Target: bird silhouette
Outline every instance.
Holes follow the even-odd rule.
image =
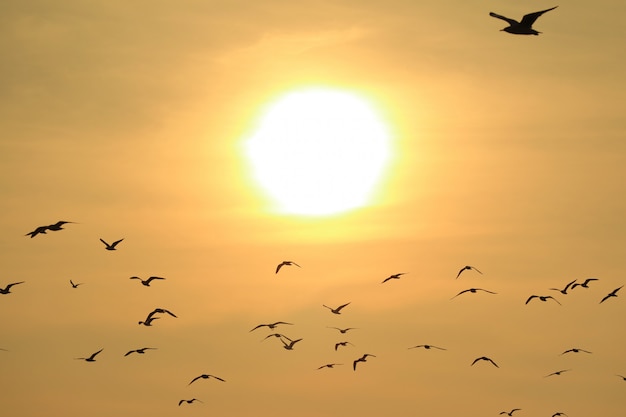
[[[391,275],[384,279],[381,283],[384,283],[390,280],[394,279],[398,279],[403,275],[407,273],[397,273],[392,275]]]
[[[561,412],[557,412],[555,413],[550,417],[556,417],[563,416],[568,417],[567,414]]]
[[[375,355],[365,353],[367,354],[365,354],[359,358],[353,361],[353,369],[355,372],[357,364],[357,363],[361,362],[365,362],[367,361],[367,357],[376,357]]]
[[[347,341],[342,341],[344,342],[337,342],[334,346],[334,350],[337,351],[339,346],[343,346],[344,347],[348,345],[349,344],[353,346],[354,346],[351,342]]]
[[[47,230],[54,231],[64,230],[62,226],[66,224],[73,223],[75,222],[63,221],[58,221],[57,223],[50,225],[44,226],[40,226],[25,235],[25,236],[29,236],[33,238],[39,234],[46,234]]]
[[[564,369],[566,370],[561,370],[554,372],[553,372],[549,374],[544,376],[544,378],[551,376],[557,375],[556,376],[560,375],[565,372],[570,371],[572,370],[570,369]]]
[[[69,281],[72,287],[73,288],[77,288],[78,286],[84,284],[82,283],[75,283],[70,279]]]
[[[194,382],[199,379],[206,379],[213,378],[218,380],[222,382],[225,382],[225,380],[219,377],[209,374],[203,374],[194,378],[190,381],[188,385],[190,385]]]
[[[567,294],[568,289],[573,288],[573,286],[572,285],[576,283],[576,280],[574,280],[570,282],[562,289],[556,288],[548,288],[551,290],[555,290],[560,292],[565,295]]]
[[[585,288],[589,288],[589,284],[590,282],[600,280],[596,278],[586,278],[584,282],[580,283],[574,283],[571,287],[571,289],[573,289],[578,286]]]
[[[611,293],[607,294],[605,297],[604,296],[600,302],[601,303],[612,297],[617,297],[617,292],[624,286],[619,286],[621,287],[614,289]]]
[[[542,301],[545,302],[549,299],[551,299],[558,303],[560,305],[562,304],[552,296],[546,296],[532,295],[526,300],[525,304],[528,304],[532,299],[537,298]]]
[[[330,363],[323,365],[317,368],[319,370],[325,368],[334,368],[334,366],[342,365],[344,364],[338,363]]]
[[[88,357],[75,358],[75,359],[80,360],[84,360],[87,362],[95,362],[95,357],[104,349],[100,349],[100,350],[92,354]]]
[[[175,318],[177,318],[177,316],[175,314],[168,310],[163,308],[155,308],[152,312],[151,311],[147,317],[150,318],[156,314],[167,314]]]
[[[496,367],[499,368],[499,366],[491,359],[487,357],[483,356],[484,357],[479,357],[474,360],[471,365],[472,367],[476,362],[481,361],[487,361],[491,363]]]
[[[473,266],[467,265],[460,269],[455,279],[458,279],[459,277],[464,271],[469,270],[473,270],[479,273],[480,274],[482,274],[482,272]]]
[[[186,403],[190,404],[197,401],[197,402],[204,403],[200,400],[195,398],[194,398],[187,400],[183,399],[178,402],[178,406],[182,405],[180,404]]]
[[[513,19],[508,18],[490,11],[489,16],[500,19],[506,21],[510,25],[500,30],[513,34],[522,35],[537,35],[541,33],[532,28],[532,26],[539,17],[543,14],[554,9],[559,6],[557,6],[544,10],[527,14],[523,16],[523,18],[519,22]]]
[[[508,412],[504,411],[503,411],[499,413],[500,415],[505,414],[509,416],[512,416],[515,411],[521,411],[521,409],[517,408],[515,408]]]
[[[592,352],[583,349],[577,348],[572,348],[570,349],[566,350],[560,354],[563,355],[567,353],[574,352],[572,353],[577,353],[582,352],[591,354]]]
[[[410,347],[407,349],[422,348],[428,350],[432,349],[447,350],[447,349],[439,347],[432,345],[424,344],[420,344],[422,345],[418,345]]]
[[[146,286],[150,286],[151,281],[156,280],[165,280],[165,278],[160,277],[156,276],[152,276],[145,280],[141,279],[142,278],[135,276],[133,276],[128,279],[136,279],[140,280],[142,285]]]
[[[116,250],[116,246],[125,239],[123,239],[123,238],[116,241],[111,244],[108,243],[101,238],[100,237],[100,241],[106,245],[105,249],[111,251]]]
[[[332,308],[328,306],[324,305],[322,306],[327,308],[334,314],[341,314],[341,310],[350,304],[350,302],[347,303],[342,305],[341,305],[336,308]]]
[[[146,321],[139,321],[138,324],[141,325],[148,326],[152,326],[152,321],[153,321],[160,318],[158,317],[149,316],[144,320]]]
[[[283,338],[287,340],[292,341],[292,339],[280,333],[274,333],[267,335],[264,339],[260,340],[262,341],[268,338],[273,337],[279,338]]]
[[[153,350],[158,348],[147,347],[143,347],[145,348],[141,348],[133,350],[128,351],[124,356],[127,356],[133,353],[144,354],[146,350]]]
[[[327,328],[330,328],[338,330],[340,333],[344,334],[348,332],[348,331],[354,329],[358,329],[356,328],[350,328],[352,327],[344,328],[339,328],[335,327],[327,326]]]
[[[277,265],[275,272],[277,274],[283,266],[295,266],[299,267],[301,266],[292,261],[282,261],[281,263]]]
[[[476,293],[477,291],[481,291],[486,292],[492,294],[497,294],[497,293],[487,290],[479,288],[472,288],[464,290],[463,290],[453,297],[450,299],[453,299],[462,294],[467,292]]]
[[[267,327],[270,329],[275,329],[278,325],[282,324],[289,325],[293,325],[292,323],[282,322],[284,321],[280,321],[272,323],[268,324],[260,324],[251,329],[250,332],[251,332],[261,327]]]
[[[295,344],[300,341],[302,340],[302,338],[293,340],[290,340],[288,344],[283,338],[280,339],[283,344],[283,348],[287,350],[293,350]]]
[[[16,282],[8,284],[5,288],[0,288],[0,294],[8,294],[12,292],[10,290],[13,286],[24,283],[26,281],[22,281],[20,282]]]

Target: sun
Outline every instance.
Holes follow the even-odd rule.
[[[288,93],[280,97],[270,105],[263,114],[255,131],[245,142],[245,153],[251,167],[252,176],[272,201],[276,211],[287,214],[310,216],[326,216],[346,212],[368,204],[382,178],[391,156],[391,137],[386,125],[368,101],[357,94],[336,89],[311,88]]]

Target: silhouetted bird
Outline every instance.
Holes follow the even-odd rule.
[[[552,296],[544,296],[532,295],[526,300],[525,304],[528,304],[532,299],[537,298],[542,301],[545,302],[549,299],[551,299],[558,303],[560,305],[562,304]]]
[[[284,349],[289,350],[293,350],[294,345],[298,342],[302,340],[302,338],[293,340],[292,341],[291,339],[289,343],[285,342],[285,340],[281,338],[282,339],[280,339],[284,346],[283,347]]]
[[[149,318],[155,315],[156,314],[167,314],[175,318],[177,318],[177,316],[169,310],[161,308],[155,308],[147,317]]]
[[[434,345],[422,344],[423,345],[418,345],[410,347],[407,349],[419,348],[423,348],[427,350],[429,350],[433,348],[436,349],[443,350],[447,350],[447,349],[435,346]]]
[[[574,280],[570,282],[562,289],[554,288],[548,288],[551,290],[555,290],[560,292],[565,295],[566,295],[569,288],[574,284],[575,284],[576,280]]]
[[[100,237],[100,241],[106,245],[105,249],[111,251],[116,250],[116,246],[125,239],[123,239],[123,238],[116,241],[111,244],[108,243],[101,238]]]
[[[496,367],[499,368],[499,366],[491,359],[487,357],[483,356],[483,357],[476,358],[472,363],[471,366],[473,366],[476,362],[481,361],[487,361],[491,363]]]
[[[82,283],[75,283],[70,279],[69,281],[72,287],[73,288],[77,288],[78,286],[84,284]]]
[[[344,328],[340,328],[328,326],[326,327],[330,328],[335,329],[339,331],[340,333],[344,334],[350,330],[354,329],[358,329],[356,328],[350,328],[352,327]]]
[[[561,353],[561,355],[563,355],[567,353],[572,352],[577,353],[582,352],[591,354],[592,352],[583,349],[575,348],[571,348]]]
[[[186,403],[190,404],[197,401],[197,402],[204,403],[200,400],[195,398],[193,398],[189,400],[184,400],[184,399],[179,401],[178,403],[179,407],[181,404],[186,402]]]
[[[194,382],[199,379],[206,379],[213,378],[218,380],[222,382],[225,382],[225,380],[219,377],[209,374],[202,374],[192,379],[190,383],[187,385],[191,385]]]
[[[557,412],[555,413],[550,417],[556,417],[563,416],[568,417],[567,414],[561,412]]]
[[[279,338],[283,338],[290,341],[293,340],[288,337],[282,334],[278,333],[274,333],[267,335],[262,341],[268,338],[273,337]]]
[[[139,277],[135,276],[133,276],[128,279],[136,279],[140,280],[142,285],[146,286],[150,286],[151,281],[156,280],[165,280],[165,278],[154,276],[152,276],[145,280],[143,280]]]
[[[570,369],[564,369],[566,370],[562,370],[554,372],[544,376],[544,378],[547,377],[555,375],[560,375],[565,372],[570,371],[572,370]]]
[[[497,294],[497,293],[487,290],[479,288],[472,288],[464,290],[463,290],[453,297],[450,299],[453,299],[462,294],[467,292],[476,293],[477,291],[481,291],[486,292],[492,294]]]
[[[88,357],[75,358],[75,359],[80,360],[84,360],[88,362],[95,362],[95,357],[104,349],[100,349],[100,350],[94,353]]]
[[[13,286],[24,283],[26,281],[22,281],[20,282],[16,282],[8,284],[5,288],[0,288],[0,294],[7,294],[11,293],[10,290]]]
[[[356,370],[357,363],[360,362],[365,362],[367,361],[367,357],[371,356],[372,357],[376,357],[375,355],[369,354],[364,354],[363,356],[353,361],[353,370]]]
[[[293,325],[292,323],[282,322],[283,321],[279,321],[277,322],[276,322],[268,324],[260,324],[250,330],[250,332],[255,330],[261,327],[268,327],[269,329],[273,329],[277,327],[278,325],[282,324],[289,325]]]
[[[25,236],[29,236],[32,238],[39,234],[46,234],[47,230],[54,231],[64,230],[62,226],[66,224],[73,223],[75,222],[62,221],[58,221],[57,223],[50,225],[37,227],[36,229],[26,234]]]
[[[144,354],[146,350],[153,350],[158,348],[146,347],[145,347],[143,348],[132,350],[127,352],[124,356],[127,356],[133,353]]]
[[[328,306],[324,305],[322,306],[327,308],[334,314],[341,314],[341,310],[350,304],[350,302],[347,303],[342,305],[341,305],[336,308],[332,308]]]
[[[600,302],[601,303],[612,297],[617,297],[617,292],[624,286],[620,286],[620,287],[615,289],[610,293],[603,298],[602,299]]]
[[[383,280],[381,283],[384,283],[392,279],[398,279],[403,275],[407,273],[397,273],[392,275],[391,275]]]
[[[298,267],[300,267],[301,266],[292,261],[284,261],[277,265],[275,272],[277,274],[283,266],[290,266],[294,265]]]
[[[316,369],[330,368],[334,368],[334,366],[340,365],[344,365],[340,363],[331,363],[323,365]]]
[[[573,289],[578,286],[585,288],[589,288],[589,286],[588,286],[590,282],[600,280],[596,278],[588,278],[582,283],[574,283],[571,288],[572,289]]]
[[[505,414],[509,416],[512,416],[515,411],[521,411],[521,409],[517,408],[515,408],[508,412],[504,411],[503,411],[499,413],[500,415]]]
[[[342,341],[344,342],[339,342],[334,345],[335,352],[336,351],[337,351],[339,346],[344,346],[344,347],[348,345],[349,344],[354,346],[351,342],[347,341]]]
[[[521,21],[517,21],[495,13],[491,12],[489,14],[490,16],[506,21],[510,25],[500,30],[513,34],[524,35],[537,35],[541,33],[532,28],[532,26],[539,17],[543,14],[554,9],[559,6],[554,7],[540,11],[531,13],[524,15]]]
[[[139,321],[138,324],[141,325],[148,326],[152,326],[152,321],[153,321],[160,318],[159,317],[155,317],[149,316],[144,320],[146,321]]]
[[[480,274],[482,274],[482,272],[473,266],[467,265],[460,269],[456,277],[457,279],[464,271],[469,270],[473,270],[479,273]]]

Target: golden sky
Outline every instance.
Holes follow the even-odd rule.
[[[0,298],[0,384],[2,415],[78,417],[205,415],[260,417],[288,414],[300,417],[496,415],[519,407],[514,416],[623,416],[626,367],[625,293],[599,304],[604,295],[625,284],[626,205],[625,26],[626,3],[616,0],[567,2],[536,20],[540,36],[518,36],[499,31],[507,24],[488,15],[491,11],[513,18],[558,5],[544,2],[447,1],[194,1],[30,1],[0,5],[0,150],[2,287],[23,280]],[[277,214],[253,179],[242,148],[267,105],[285,93],[312,86],[349,91],[371,101],[389,127],[393,154],[384,178],[366,206],[326,218]],[[256,324],[289,321],[275,330],[300,341],[288,352],[266,327],[250,331]],[[162,316],[149,328],[136,324],[156,307],[169,309],[179,317]],[[76,222],[30,239],[25,233],[60,220]],[[591,277],[599,279],[564,295],[549,289]],[[146,288],[128,277],[166,277]],[[106,251],[99,238],[109,242],[124,238],[115,251]],[[352,370],[353,361],[366,353],[376,355]],[[450,299],[468,288],[483,288],[497,293],[467,293]],[[555,300],[524,302],[532,295],[552,295]],[[200,374],[213,374],[226,380],[203,379],[187,384]],[[282,260],[293,260],[302,267],[288,266],[274,273]],[[76,360],[103,349],[94,363]],[[349,302],[340,316],[325,309]],[[486,362],[471,363],[482,355],[494,359],[499,369]],[[407,274],[381,285],[381,280],[400,271]],[[124,353],[143,347],[156,347],[142,355]],[[344,335],[327,326],[356,327]],[[408,348],[423,344],[439,346],[447,350]],[[203,402],[178,406],[179,400],[194,398]],[[482,271],[465,271],[454,279],[465,264]],[[327,363],[343,363],[331,369],[316,369]],[[574,347],[592,352],[562,353]],[[340,340],[353,343],[335,351]],[[72,289],[68,280],[84,284]]]

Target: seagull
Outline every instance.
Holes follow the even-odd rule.
[[[579,353],[577,352],[582,352],[591,354],[592,352],[583,349],[575,348],[571,348],[561,353],[561,355],[563,355],[570,352]]]
[[[106,248],[104,249],[111,251],[116,250],[116,246],[122,241],[124,240],[123,238],[116,241],[111,244],[108,243],[101,238],[100,237],[100,241],[106,245]]]
[[[353,346],[354,346],[351,342],[347,341],[343,341],[345,342],[340,342],[336,343],[334,348],[336,352],[337,351],[339,346],[344,346],[344,347],[348,345],[349,344]]]
[[[127,356],[133,353],[144,354],[146,350],[158,349],[156,348],[149,347],[145,347],[143,348],[132,350],[127,352],[124,356]]]
[[[84,360],[88,362],[95,362],[95,356],[99,354],[103,349],[100,349],[100,350],[92,354],[91,356],[87,357],[76,358],[74,359],[80,360]]]
[[[459,270],[458,274],[457,274],[456,278],[459,278],[460,274],[466,270],[473,270],[481,274],[483,273],[476,268],[472,266],[467,265],[465,266]]]
[[[403,275],[407,273],[397,273],[392,275],[391,275],[383,280],[381,283],[384,283],[392,279],[398,279]]]
[[[179,401],[178,404],[179,406],[183,403],[185,402],[189,404],[190,404],[196,401],[202,403],[203,403],[202,401],[195,398],[191,398],[193,399],[187,400],[184,399]]]
[[[136,279],[140,280],[142,285],[146,286],[150,286],[150,282],[154,280],[165,280],[165,278],[154,276],[152,276],[145,280],[143,280],[139,277],[135,276],[133,276],[128,279]]]
[[[276,322],[268,324],[260,324],[250,330],[250,332],[255,330],[261,327],[267,326],[269,329],[273,329],[277,327],[280,324],[293,325],[292,323],[282,322],[283,321],[279,321],[277,322]]]
[[[571,288],[572,289],[578,286],[584,287],[585,288],[589,288],[589,286],[588,286],[591,281],[595,281],[600,279],[594,278],[588,278],[582,283],[574,283]]]
[[[376,357],[375,355],[369,354],[364,354],[363,356],[353,361],[353,370],[356,370],[356,366],[358,362],[365,362],[367,361],[367,357],[372,356],[372,357]]]
[[[2,288],[0,288],[0,294],[9,294],[10,292],[11,287],[12,287],[15,285],[21,284],[25,282],[26,281],[20,281],[22,282],[17,282],[8,284],[4,289]]]
[[[612,297],[617,297],[617,292],[624,286],[620,286],[620,287],[615,289],[610,293],[603,298],[600,302],[601,303]]]
[[[318,369],[319,370],[325,368],[333,368],[335,366],[340,365],[344,365],[340,363],[330,363],[328,364],[323,365],[316,369]]]
[[[476,358],[472,363],[471,366],[472,366],[478,361],[482,360],[490,362],[496,367],[499,368],[499,366],[491,359],[487,357],[483,356],[483,357]]]
[[[575,284],[576,280],[574,280],[570,282],[562,289],[554,288],[548,288],[551,290],[555,290],[560,292],[565,295],[567,294],[568,289],[572,288],[575,288],[571,285]],[[582,284],[577,284],[580,285]]]
[[[156,314],[167,314],[175,318],[177,318],[177,316],[169,310],[161,308],[156,308],[146,317],[150,318]]]
[[[527,299],[528,300],[524,303],[527,304],[534,298],[538,298],[542,301],[547,301],[548,299],[552,299],[560,305],[562,304],[552,296],[544,296],[532,295]]]
[[[471,289],[467,289],[460,292],[458,294],[451,298],[452,299],[464,293],[468,292],[475,293],[478,291],[483,291],[492,294],[497,294],[497,293],[487,290],[479,288],[469,288]]]
[[[77,288],[78,286],[84,284],[82,283],[75,283],[70,279],[69,281],[72,287],[73,288]]]
[[[138,324],[141,325],[148,326],[152,326],[152,321],[160,318],[158,317],[153,317],[149,315],[146,319],[145,321],[139,321]]]
[[[489,13],[490,16],[503,20],[509,23],[509,26],[501,30],[512,34],[525,35],[537,35],[541,33],[533,29],[532,26],[537,19],[543,14],[554,9],[559,6],[556,6],[551,8],[544,10],[527,14],[523,16],[522,20],[519,22],[517,21],[492,12]]]
[[[356,328],[350,328],[352,327],[344,328],[340,328],[328,326],[326,327],[331,328],[338,330],[340,333],[344,334],[350,330],[354,329],[358,329]]]
[[[294,345],[298,342],[302,340],[302,338],[298,339],[292,340],[288,343],[283,340],[282,338],[280,339],[284,346],[283,347],[287,350],[293,350]]]
[[[277,274],[282,267],[285,266],[290,266],[294,265],[298,267],[300,267],[301,266],[292,261],[284,261],[277,265],[275,272]]]
[[[345,307],[351,303],[349,301],[348,303],[341,305],[334,309],[328,306],[324,305],[322,306],[328,308],[332,313],[337,314],[341,314],[341,312],[340,311]]]
[[[69,223],[73,223],[75,222],[62,221],[58,221],[57,223],[50,225],[37,227],[36,229],[26,234],[25,236],[29,236],[32,238],[39,234],[47,234],[45,233],[49,230],[54,231],[64,230],[62,226]]]
[[[209,374],[202,374],[192,379],[190,383],[187,385],[190,385],[197,380],[203,378],[201,379],[206,379],[213,378],[223,382],[225,382],[225,380],[219,377]]]
[[[521,411],[521,409],[517,408],[515,408],[508,412],[504,411],[503,411],[499,413],[500,415],[505,414],[509,416],[512,416],[515,411]]]
[[[422,344],[423,345],[418,345],[410,347],[407,349],[419,348],[423,348],[428,350],[432,348],[438,349],[441,350],[447,350],[447,349],[435,346],[434,345]]]
[[[267,335],[262,341],[268,338],[273,337],[282,338],[286,339],[290,341],[292,341],[293,340],[283,334],[277,333],[274,333]]]
[[[567,417],[567,414],[561,412],[557,412],[555,413],[550,417],[554,417],[565,416]]]
[[[564,369],[566,370],[562,370],[551,373],[545,376],[543,378],[555,375],[560,375],[565,372],[572,370],[570,369]]]

